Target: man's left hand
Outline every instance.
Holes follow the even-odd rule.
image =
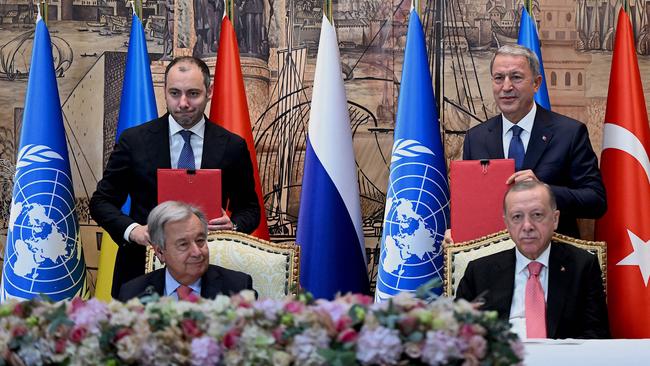
[[[533,172],[533,171],[529,169],[527,170],[523,170],[516,172],[512,175],[510,176],[506,182],[508,185],[528,180],[538,181],[539,183],[539,180]]]
[[[212,219],[208,221],[208,229],[209,231],[220,230],[234,230],[234,225],[227,214],[226,215],[225,211],[221,217]]]

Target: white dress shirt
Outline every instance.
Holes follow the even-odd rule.
[[[178,161],[182,149],[184,145],[184,140],[180,133],[184,128],[175,121],[171,115],[169,115],[169,133],[170,149],[171,167],[175,169],[177,168]],[[198,170],[201,167],[203,146],[206,120],[203,116],[200,121],[188,130],[193,132],[190,142],[194,154],[195,166]]]
[[[515,248],[516,257],[514,283],[514,288],[509,320],[512,326],[512,331],[518,334],[521,339],[526,339],[525,299],[526,285],[529,277],[529,272],[527,267],[531,260],[527,258]],[[550,250],[550,244],[535,261],[541,263],[543,266],[540,272],[539,278],[544,292],[545,299],[548,299],[548,269]]]
[[[533,107],[529,113],[520,120],[516,125],[523,129],[520,136],[524,147],[524,151],[527,151],[527,147],[529,142],[533,126],[536,113],[536,105],[537,104],[533,103]],[[504,153],[504,157],[507,158],[509,149],[510,142],[512,138],[512,134],[511,127],[515,125],[504,116],[502,114],[502,121],[503,129],[502,133]]]

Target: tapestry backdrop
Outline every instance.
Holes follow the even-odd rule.
[[[323,2],[314,0],[235,0],[233,22],[237,35],[261,177],[268,223],[273,240],[293,240],[296,231],[306,135]],[[132,11],[130,3],[120,0],[50,0],[48,17],[73,177],[85,256],[91,281],[95,278],[101,233],[88,214],[88,204],[114,142]],[[333,21],[337,31],[356,156],[369,270],[375,274],[385,198],[410,1],[362,0],[334,0]],[[517,41],[522,0],[442,0],[421,2],[419,9],[427,40],[447,159],[460,159],[464,130],[498,113],[491,91],[489,61],[497,46]],[[616,18],[622,2],[614,0],[534,0],[532,13],[539,30],[546,78],[552,109],[587,123],[595,152],[600,153]],[[0,192],[0,254],[4,252],[16,156],[32,47],[36,8],[30,0],[1,1],[0,7]],[[144,0],[142,13],[159,113],[165,112],[162,82],[165,65],[176,55],[193,55],[203,58],[214,71],[224,4],[218,0]],[[632,19],[646,101],[650,101],[650,0],[630,1]],[[436,33],[434,17],[442,16],[444,27]],[[593,224],[584,223],[581,228],[591,238]]]

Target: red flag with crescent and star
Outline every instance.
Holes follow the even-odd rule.
[[[648,286],[650,277],[650,130],[635,48],[631,22],[626,12],[622,8],[619,13],[614,46],[603,134],[603,146],[601,158],[601,169],[607,194],[608,212],[596,223],[596,239],[607,241],[607,272],[608,278],[607,291],[610,326],[613,338],[650,338],[650,290]]]

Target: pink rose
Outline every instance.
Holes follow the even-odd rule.
[[[404,334],[408,335],[412,333],[416,330],[419,323],[418,318],[416,317],[407,316],[399,320],[398,325],[400,329]]]
[[[79,297],[74,297],[70,303],[71,307],[69,310],[69,314],[70,313],[76,312],[79,309],[85,306],[85,302]]]
[[[87,333],[87,329],[84,327],[77,327],[73,328],[69,336],[70,340],[75,343],[80,343],[85,337]]]
[[[361,294],[353,294],[352,296],[354,297],[355,303],[368,306],[374,303],[374,298],[370,296]]]
[[[202,332],[193,319],[183,319],[180,324],[183,331],[186,336],[186,337],[191,338],[198,337],[202,335]]]
[[[54,350],[56,354],[63,354],[65,351],[67,343],[67,340],[64,338],[58,338],[55,343],[55,348]]]
[[[25,336],[28,332],[27,328],[21,325],[19,325],[12,330],[12,337],[15,338]]]
[[[285,344],[284,333],[285,328],[283,326],[279,326],[274,329],[273,328],[272,335],[277,343],[280,344]]]
[[[352,318],[347,315],[342,315],[336,323],[336,332],[340,332],[345,329],[350,327],[352,324]]]
[[[351,343],[356,341],[358,337],[358,333],[353,329],[352,328],[348,328],[344,330],[337,336],[337,341],[341,343]]]
[[[13,315],[17,316],[15,317],[23,318],[24,316],[24,308],[21,303],[17,303],[14,308],[13,311]]]
[[[133,334],[133,332],[131,329],[127,328],[120,328],[116,333],[113,341],[116,343],[123,338],[129,335]]]
[[[469,339],[476,334],[473,327],[471,324],[463,324],[459,330],[459,334],[462,338],[467,339]]]
[[[224,347],[230,349],[236,346],[240,333],[239,329],[235,328],[233,328],[225,334],[222,342],[223,342]]]
[[[302,302],[296,301],[291,301],[287,303],[286,303],[284,307],[286,311],[290,313],[295,314],[302,312],[304,308],[304,304]]]

